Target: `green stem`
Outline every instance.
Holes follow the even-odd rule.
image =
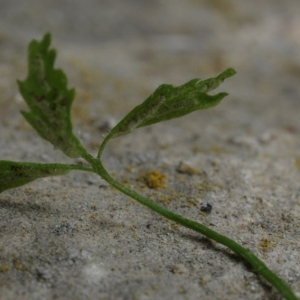
[[[202,224],[186,218],[167,209],[155,203],[132,190],[129,189],[111,177],[102,164],[100,160],[100,157],[105,145],[109,139],[105,139],[99,151],[97,159],[95,158],[88,153],[87,152],[83,154],[83,158],[87,160],[92,166],[95,172],[114,187],[135,200],[168,219],[173,221],[202,234],[207,237],[231,249],[232,251],[246,260],[258,274],[265,278],[270,284],[274,286],[283,297],[288,300],[298,300],[298,299],[285,281],[280,278],[274,273],[254,254],[249,250],[243,247],[231,239],[214,231]]]
[[[94,172],[92,168],[81,165],[75,164],[64,164],[62,165],[66,167],[70,170],[77,170],[91,172],[95,173]],[[58,164],[61,165],[63,164]],[[54,165],[53,163],[52,165]]]
[[[106,145],[109,140],[113,138],[113,135],[111,131],[104,139],[100,146],[97,156],[97,157],[100,161],[100,158]],[[88,154],[83,147],[82,150],[86,153],[81,152],[83,155]],[[104,167],[103,168],[104,170]]]

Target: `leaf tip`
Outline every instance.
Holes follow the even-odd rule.
[[[227,78],[234,76],[237,72],[236,73],[235,69],[231,68],[229,68],[227,69],[218,76],[220,78],[226,79]]]

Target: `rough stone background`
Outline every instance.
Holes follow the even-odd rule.
[[[197,112],[183,118],[143,129],[109,144],[104,156],[107,168],[122,182],[181,214],[208,225],[215,230],[236,240],[262,258],[269,267],[286,280],[300,298],[300,85],[300,4],[298,0],[247,1],[141,0],[106,1],[0,0],[0,159],[45,162],[70,162],[61,153],[39,138],[18,112],[26,107],[17,90],[16,78],[23,79],[26,75],[26,49],[29,41],[49,31],[53,34],[53,45],[58,51],[57,65],[65,69],[71,85],[76,87],[77,95],[73,110],[75,131],[89,150],[95,154],[106,131],[132,108],[143,100],[161,83],[181,84],[194,77],[204,78],[215,75],[228,67],[234,67],[239,72],[219,89],[231,93],[219,106],[210,110]],[[246,264],[226,249],[199,235],[165,220],[113,189],[96,176],[80,172],[74,172],[67,176],[42,179],[20,188],[3,192],[0,196],[0,299],[252,299],[280,299],[279,294],[254,274]],[[143,173],[157,170],[166,176],[166,188],[150,189],[143,183]],[[200,213],[200,207],[208,202],[213,205],[212,213],[206,216]],[[197,174],[179,173],[178,166],[192,165]]]

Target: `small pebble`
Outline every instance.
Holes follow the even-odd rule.
[[[201,206],[200,210],[205,213],[208,214],[210,214],[212,210],[212,205],[208,203],[205,205]]]

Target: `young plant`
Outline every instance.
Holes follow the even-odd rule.
[[[28,55],[28,77],[23,81],[18,81],[19,89],[30,110],[22,111],[23,115],[40,136],[50,142],[55,148],[59,149],[71,158],[82,158],[89,163],[89,167],[73,164],[48,164],[5,161],[0,161],[0,192],[23,185],[38,178],[65,174],[73,170],[81,170],[96,173],[115,188],[161,215],[173,221],[204,235],[208,238],[226,246],[249,263],[256,272],[267,280],[285,299],[296,300],[297,298],[288,285],[274,273],[257,257],[250,251],[229,238],[214,231],[204,225],[177,214],[153,202],[149,199],[128,188],[117,181],[107,172],[101,161],[101,155],[108,141],[112,139],[129,133],[135,129],[182,116],[194,111],[210,108],[218,104],[228,94],[220,93],[211,96],[207,93],[218,87],[223,81],[236,73],[233,69],[229,68],[216,77],[205,80],[193,79],[182,85],[175,87],[166,83],[160,86],[141,104],[136,107],[123,118],[107,135],[100,146],[97,157],[90,154],[82,145],[73,132],[70,116],[71,107],[75,94],[74,90],[67,87],[67,79],[63,71],[54,68],[56,53],[54,49],[50,49],[51,35],[46,33],[41,42],[34,40],[29,44]]]

